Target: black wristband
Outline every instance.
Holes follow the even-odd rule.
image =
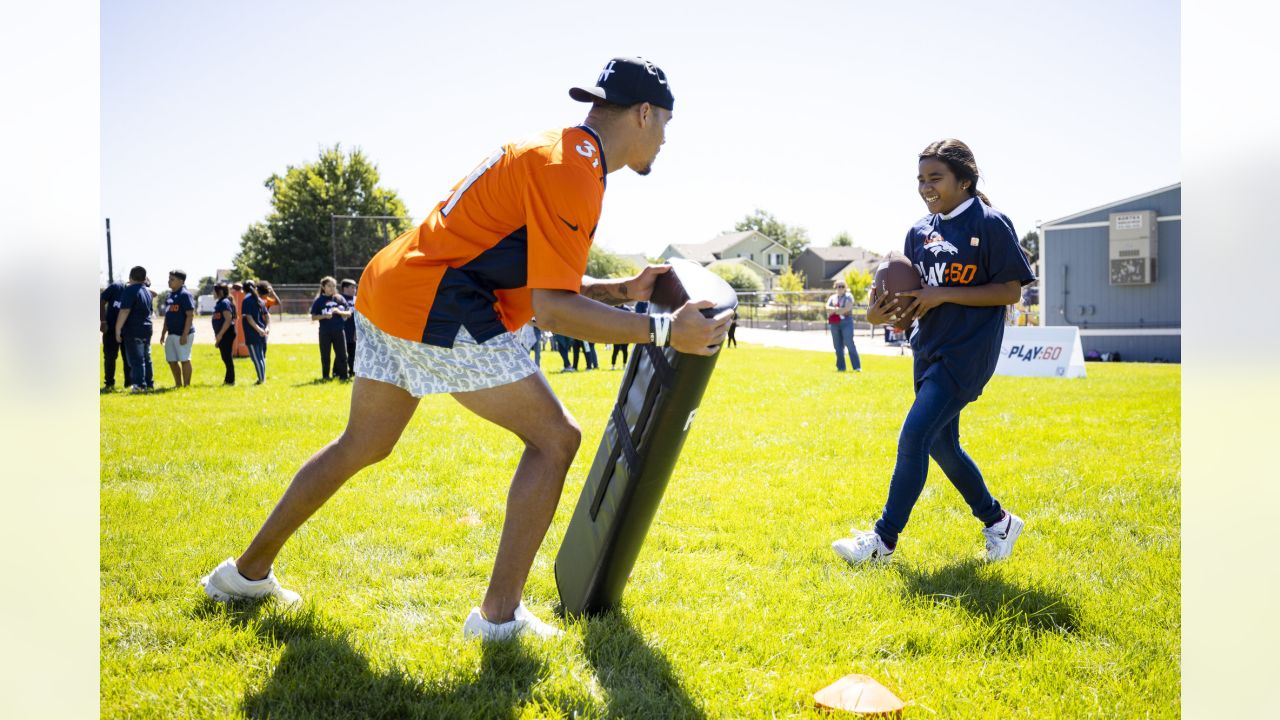
[[[656,321],[653,315],[648,315],[649,331],[649,343],[652,344],[656,342]]]

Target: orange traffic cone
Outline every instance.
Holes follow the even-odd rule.
[[[851,674],[845,676],[814,694],[814,699],[818,706],[826,709],[843,710],[867,716],[884,717],[899,717],[905,706],[903,702],[884,686],[868,676],[859,674]]]

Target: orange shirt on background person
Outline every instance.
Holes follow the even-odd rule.
[[[585,125],[550,131],[500,148],[455,186],[450,195],[438,204],[420,226],[401,235],[373,257],[362,274],[356,309],[376,326],[390,335],[437,346],[452,347],[459,328],[464,326],[478,343],[523,326],[532,318],[532,289],[580,290],[590,248],[600,215],[606,174],[599,136]]]

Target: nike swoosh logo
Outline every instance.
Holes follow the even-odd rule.
[[[567,226],[573,231],[578,231],[578,225],[572,224],[570,223],[562,217],[558,216],[565,224]]]

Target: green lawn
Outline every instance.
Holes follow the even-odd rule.
[[[811,693],[849,672],[869,673],[909,703],[906,718],[1178,717],[1179,713],[1180,561],[1180,367],[1165,365],[1091,364],[1086,380],[996,378],[963,417],[962,438],[999,500],[1028,521],[1013,558],[998,564],[983,563],[980,526],[935,466],[892,565],[854,570],[831,552],[830,541],[874,520],[885,499],[900,424],[910,400],[910,360],[865,356],[863,374],[836,375],[828,354],[744,346],[724,352],[618,612],[584,622],[557,619],[553,561],[614,398],[622,372],[550,373],[550,382],[584,428],[584,441],[553,525],[531,574],[525,599],[535,612],[567,629],[564,639],[484,646],[461,638],[461,621],[482,596],[500,531],[507,484],[521,448],[513,437],[468,415],[448,397],[426,398],[392,457],[356,476],[286,547],[275,570],[307,602],[299,612],[282,612],[271,606],[220,606],[204,598],[196,579],[245,546],[300,464],[344,426],[350,386],[318,383],[318,351],[314,345],[277,345],[268,352],[269,383],[254,388],[249,360],[236,361],[242,386],[223,388],[216,349],[195,347],[195,387],[140,397],[117,393],[101,397],[101,707],[103,717],[197,718],[494,717],[819,717]],[[172,385],[161,351],[155,371],[159,387]]]

